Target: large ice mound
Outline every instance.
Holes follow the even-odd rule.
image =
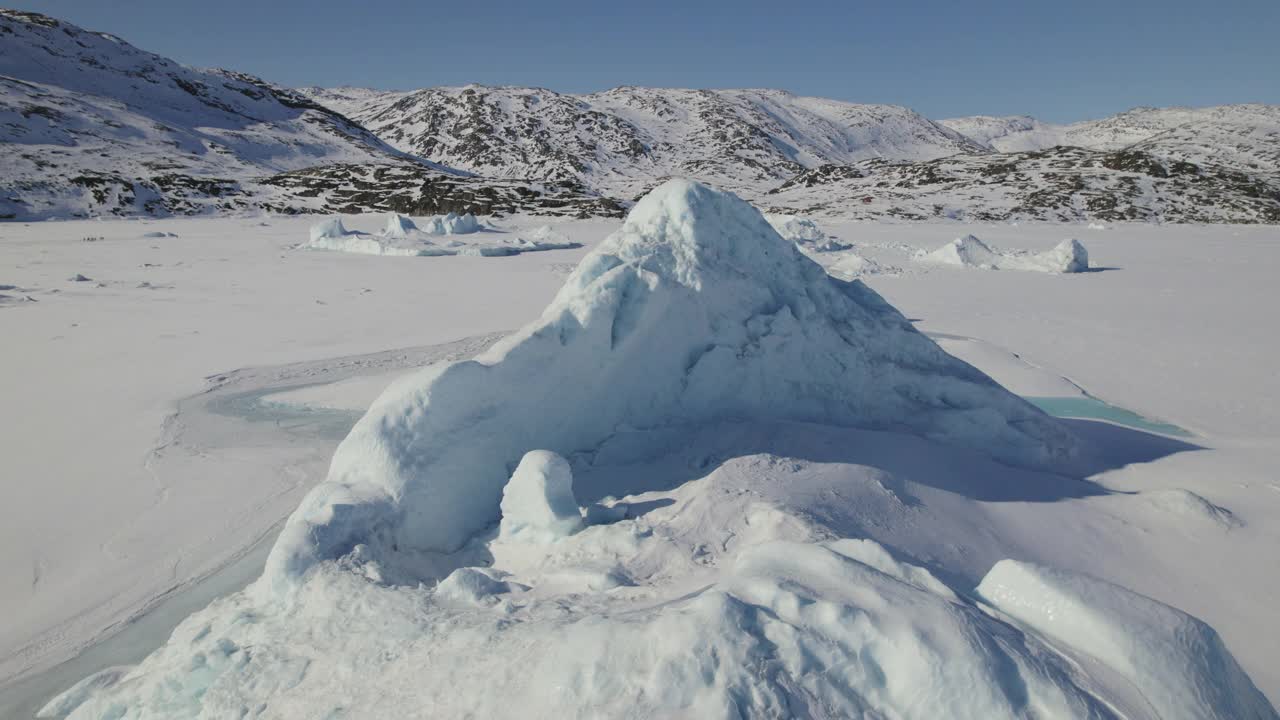
[[[290,586],[315,562],[343,555],[358,543],[378,542],[418,551],[451,551],[498,518],[501,492],[512,467],[528,449],[546,449],[565,455],[590,449],[618,430],[704,423],[729,419],[779,419],[905,431],[983,451],[1014,464],[1047,465],[1067,456],[1073,443],[1059,424],[968,365],[948,356],[864,284],[834,279],[777,234],[756,209],[734,196],[685,180],[671,180],[638,201],[622,226],[583,260],[541,318],[471,361],[429,368],[388,388],[337,449],[328,479],[314,488],[289,520],[268,560],[267,574],[280,589]]]
[[[1001,269],[1056,273],[1072,273],[1087,272],[1089,268],[1088,250],[1076,239],[1067,239],[1048,251],[1037,253],[1002,251],[995,250],[974,235],[970,234],[956,239],[932,251],[920,254],[920,259],[928,262],[984,269]]]

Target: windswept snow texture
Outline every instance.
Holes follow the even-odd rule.
[[[420,224],[400,214],[393,213],[388,216],[382,231],[374,234],[346,230],[340,217],[327,218],[313,225],[310,230],[310,241],[302,247],[315,250],[327,250],[360,254],[394,256],[508,256],[526,252],[572,248],[580,246],[544,225],[522,235],[512,236],[505,233],[487,233],[464,241],[452,236],[482,233],[484,228],[473,214],[457,215],[453,213],[426,218]]]
[[[511,467],[528,449],[549,449],[564,455],[590,450],[619,429],[698,424],[728,419],[782,419],[900,430],[975,448],[1016,464],[1047,465],[1066,458],[1074,444],[1061,426],[971,367],[947,355],[865,285],[835,280],[775,233],[758,211],[732,195],[674,179],[650,193],[633,209],[623,227],[583,260],[539,321],[514,334],[475,360],[426,370],[389,388],[338,447],[327,481],[315,487],[287,523],[269,559],[266,574],[279,590],[293,586],[314,563],[343,555],[358,543],[383,542],[400,549],[451,551],[498,518],[499,498]]]
[[[1230,654],[1214,630],[1201,621],[1175,609],[1108,582],[1073,573],[1007,560],[996,564],[975,591],[997,609],[1053,641],[1098,660],[1140,690],[1143,701],[1157,717],[1269,719],[1278,715]]]
[[[1048,251],[1037,253],[998,251],[991,248],[974,235],[965,235],[935,250],[922,255],[921,259],[927,262],[991,270],[998,269],[1019,270],[1052,273],[1076,273],[1089,271],[1088,252],[1078,240],[1067,239]]]

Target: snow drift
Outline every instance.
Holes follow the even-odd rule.
[[[975,591],[997,609],[1053,641],[1098,660],[1141,691],[1142,701],[1159,717],[1266,719],[1277,717],[1274,710],[1230,654],[1215,631],[1206,624],[1182,612],[1111,583],[1068,572],[1005,559],[994,566]]]
[[[292,586],[316,562],[344,555],[357,543],[382,542],[400,549],[451,551],[498,518],[499,498],[512,466],[529,449],[548,449],[564,455],[591,449],[619,429],[706,423],[726,419],[780,419],[902,430],[984,451],[1010,462],[1044,466],[1068,456],[1073,443],[1059,424],[971,367],[947,355],[865,285],[833,279],[773,230],[758,211],[735,196],[675,179],[652,191],[635,206],[623,226],[584,259],[540,319],[471,361],[430,368],[389,388],[337,448],[328,479],[313,489],[287,523],[268,561],[266,573],[279,590]]]
[[[984,269],[1004,269],[1058,273],[1071,273],[1086,272],[1089,267],[1088,252],[1081,243],[1074,239],[1066,239],[1050,250],[1040,253],[1015,252],[994,250],[974,235],[970,234],[956,239],[937,249],[920,256],[923,261],[943,264]]]

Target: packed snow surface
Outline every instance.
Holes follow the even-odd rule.
[[[1039,253],[1000,251],[993,249],[975,236],[971,234],[956,239],[920,257],[928,262],[984,269],[1007,269],[1053,273],[1073,273],[1084,272],[1089,269],[1088,252],[1078,240],[1066,239],[1050,250]]]

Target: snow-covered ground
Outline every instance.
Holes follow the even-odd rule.
[[[149,600],[212,570],[248,546],[288,513],[315,477],[290,469],[309,448],[257,447],[251,437],[234,463],[200,462],[204,451],[172,450],[165,425],[179,399],[204,391],[227,371],[441,343],[518,326],[551,297],[581,250],[512,257],[386,258],[294,250],[315,217],[10,224],[0,226],[0,259],[7,302],[0,306],[0,333],[5,351],[0,362],[0,442],[6,503],[0,503],[0,561],[17,571],[0,576],[0,679],[58,660],[146,605]],[[603,236],[614,221],[582,221],[565,232],[584,241]],[[346,219],[349,227],[372,232],[385,220],[380,215]],[[176,465],[163,476],[153,471],[161,462]],[[172,232],[176,237],[143,237],[153,232]],[[329,458],[311,458],[321,471]]]
[[[574,619],[676,597],[682,583],[717,582],[725,593],[787,613],[786,601],[758,596],[778,554],[809,558],[796,572],[850,572],[841,556],[870,564],[871,546],[813,548],[815,536],[854,535],[891,548],[895,571],[939,592],[972,592],[996,562],[1008,557],[1102,578],[1184,611],[1210,624],[1263,693],[1280,700],[1279,641],[1268,600],[1280,594],[1274,563],[1280,507],[1280,380],[1270,367],[1280,343],[1268,329],[1280,294],[1270,280],[1280,252],[1270,228],[1120,225],[1098,232],[1080,226],[822,223],[822,230],[853,250],[812,254],[820,263],[877,269],[860,275],[919,328],[1020,395],[1039,397],[1091,396],[1191,431],[1190,439],[1160,439],[1102,423],[1071,424],[1099,453],[1084,482],[1017,471],[894,435],[787,424],[766,435],[751,429],[712,431],[673,453],[674,476],[703,479],[680,486],[644,487],[641,466],[605,465],[574,479],[577,500],[617,523],[591,528],[552,552],[495,546],[494,560],[510,577],[453,580],[454,597],[494,598],[497,585],[563,604]],[[350,411],[365,408],[383,385],[416,362],[474,352],[487,334],[515,329],[537,317],[577,261],[617,225],[616,221],[563,222],[554,229],[586,247],[510,257],[381,257],[293,251],[315,217],[0,225],[1,329],[7,351],[0,359],[0,432],[7,503],[0,504],[0,562],[17,570],[0,580],[0,679],[37,671],[71,654],[156,598],[226,564],[278,524],[322,474],[335,439],[199,425],[209,445],[184,444],[180,400],[217,386],[267,392],[256,401]],[[922,264],[914,257],[969,231],[1002,249],[1044,251],[1073,236],[1086,243],[1095,272],[1063,276]],[[705,539],[718,522],[722,531],[801,545],[744,552],[746,539],[717,548],[684,548],[678,534]],[[1070,597],[1078,581],[1005,570],[986,581]],[[721,609],[701,604],[683,618],[642,615],[637,634],[725,620]],[[822,494],[843,516],[795,520],[804,493]],[[879,580],[859,575],[880,593],[941,613],[923,594],[893,595]],[[441,351],[377,354],[480,337],[474,343]],[[621,606],[594,591],[618,580],[627,574]],[[346,218],[347,228],[375,232],[385,217]],[[244,379],[230,370],[268,366],[295,368]],[[705,505],[714,492],[746,497],[717,509]],[[528,632],[555,625],[554,616],[534,615]],[[1089,686],[1086,691],[1139,704],[1126,694]],[[515,219],[507,227],[532,229],[545,219]],[[390,607],[423,599],[384,597]],[[1004,610],[1029,628],[1037,619]],[[705,463],[690,474],[686,455]],[[461,652],[470,634],[449,641]],[[847,602],[825,590],[824,603]]]

